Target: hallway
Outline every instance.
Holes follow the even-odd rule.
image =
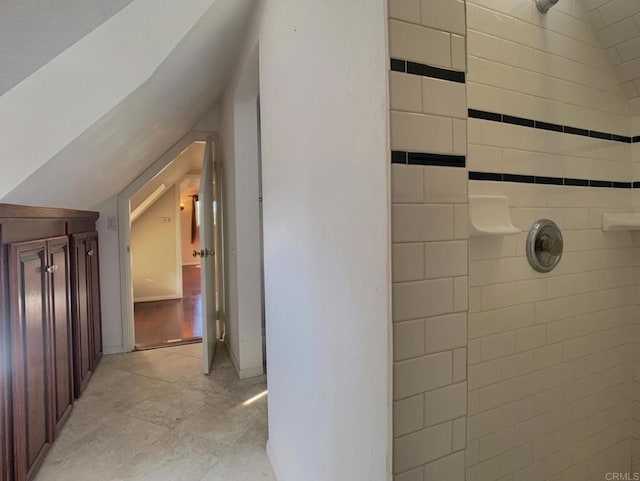
[[[220,343],[210,377],[202,375],[201,343],[159,349],[106,356],[98,367],[81,399],[77,402],[68,422],[46,459],[35,481],[65,481],[79,479],[86,481],[233,481],[275,480],[265,453],[267,435],[267,406],[266,395],[247,403],[267,389],[265,376],[240,382],[237,378],[225,346]]]

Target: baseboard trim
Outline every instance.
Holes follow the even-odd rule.
[[[108,355],[124,353],[125,351],[123,346],[110,346],[104,347],[103,345],[103,353],[104,355]]]
[[[261,376],[265,373],[263,367],[256,367],[254,368],[242,370],[238,372],[238,375],[241,380],[257,377]]]
[[[182,299],[182,296],[171,295],[168,295],[164,296],[153,296],[137,298],[134,298],[134,303],[149,302],[153,302],[169,300],[177,300]]]
[[[229,353],[232,364],[240,380],[242,380],[261,376],[264,374],[264,370],[263,366],[256,367],[242,370],[239,368],[239,364],[237,358],[236,360],[235,354],[227,343],[227,349]]]
[[[285,481],[282,471],[278,463],[272,448],[269,440],[267,440],[266,449],[267,457],[271,465],[276,481]]]

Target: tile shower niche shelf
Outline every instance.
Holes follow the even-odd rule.
[[[640,230],[640,213],[628,213],[608,214],[604,213],[602,217],[602,231],[627,231]]]
[[[510,218],[508,200],[506,196],[486,195],[469,195],[469,231],[470,236],[488,236],[518,234],[523,232],[513,225]]]

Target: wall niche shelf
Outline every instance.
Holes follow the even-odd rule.
[[[506,196],[488,195],[469,195],[469,235],[474,237],[481,236],[511,235],[523,232],[513,225],[510,218],[508,200]]]
[[[640,230],[640,213],[619,213],[615,214],[611,213],[602,215],[602,231],[631,231]]]

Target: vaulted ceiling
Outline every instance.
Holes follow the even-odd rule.
[[[256,0],[183,0],[179,1],[133,0],[48,62],[51,51],[40,60],[47,62],[0,96],[0,194],[0,201],[21,204],[92,209],[119,192],[177,142],[215,107],[226,85]],[[31,53],[23,45],[22,54],[27,56]]]
[[[607,53],[616,73],[618,79],[625,93],[629,99],[640,98],[640,0],[582,0],[583,5],[589,13],[590,20],[600,43]]]
[[[0,8],[0,95],[9,90],[80,39],[128,5],[133,0],[57,0],[50,2],[39,0],[1,0]]]

